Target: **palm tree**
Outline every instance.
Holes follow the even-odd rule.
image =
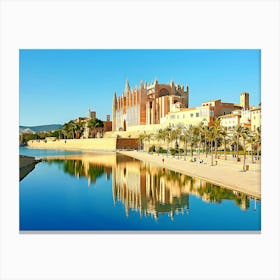
[[[191,138],[190,132],[188,128],[186,126],[182,131],[183,135],[182,133],[181,139],[184,143],[184,160],[186,160],[187,152],[187,146],[188,142]]]
[[[153,135],[153,139],[157,141],[158,143],[164,139],[164,134],[162,129],[161,128],[158,132],[157,130],[157,133]],[[161,147],[157,147],[157,152],[159,156],[159,148]]]
[[[150,144],[151,139],[152,141],[153,135],[152,133],[151,133],[147,133],[149,134],[146,134],[145,140],[147,140],[149,144],[149,146],[148,150],[149,152]]]
[[[221,121],[218,117],[214,122],[213,129],[214,127],[215,137],[214,143],[215,145],[215,158],[217,158],[217,143],[218,139],[221,135],[221,131],[222,127],[220,123],[221,123]]]
[[[238,159],[239,153],[239,138],[241,137],[242,131],[242,126],[240,125],[238,125],[234,127],[233,134],[233,139],[236,144],[236,156]]]
[[[198,126],[198,135],[199,133],[198,141],[198,159],[200,159],[200,153],[202,138],[202,136],[204,132],[204,126],[203,122],[200,122]]]
[[[178,146],[178,160],[181,156],[181,152],[180,145],[182,138],[182,132],[184,127],[182,125],[178,125],[176,129],[177,129],[178,139],[178,143],[179,141]]]
[[[162,131],[165,141],[166,139],[167,145],[167,158],[168,156],[169,151],[169,147],[171,140],[171,130],[172,132],[171,128],[168,127],[166,128]]]
[[[201,131],[202,129],[202,134],[204,138],[204,152],[207,159],[207,135],[209,127],[207,126],[202,126]]]
[[[68,128],[70,133],[71,133],[72,139],[76,138],[75,137],[75,133],[76,125],[74,121],[72,120],[70,120],[68,124]]]
[[[180,130],[178,129],[173,129],[172,131],[171,129],[170,138],[170,142],[171,142],[175,141],[176,143],[177,144],[177,140],[180,134]],[[175,148],[177,148],[177,145],[176,146]]]
[[[243,169],[244,173],[246,171],[245,167],[246,159],[246,142],[249,136],[249,129],[246,127],[242,127],[240,131],[240,135],[243,141],[243,149],[244,153],[243,162]]]
[[[151,139],[153,138],[153,134],[149,133],[145,133],[147,132],[145,130],[143,134],[142,132],[139,136],[139,140],[141,141],[141,145],[143,141],[144,147],[145,150],[145,145],[146,146],[147,146],[147,149],[146,150],[149,151],[150,143]],[[147,141],[149,142],[149,146],[148,146],[146,145],[145,144],[146,140]]]
[[[91,138],[93,134],[92,131],[93,130],[95,129],[95,120],[97,119],[89,119],[87,122],[87,126],[89,130],[89,138]],[[94,134],[95,136],[95,132],[94,130]]]
[[[224,159],[227,160],[226,149],[227,140],[228,134],[227,127],[221,127],[220,134],[220,135],[223,139],[224,149]]]
[[[140,135],[139,133],[139,141],[138,139],[139,143],[139,150],[141,150],[143,143],[144,139],[145,141],[146,134],[145,133],[141,133]]]
[[[105,127],[104,126],[104,125],[102,121],[96,118],[95,118],[88,120],[87,125],[87,126],[90,130],[90,135],[92,135],[91,131],[93,128],[93,135],[95,139],[96,135],[97,129]]]
[[[69,122],[64,124],[63,127],[63,133],[65,137],[66,135],[66,138],[74,138],[74,134],[75,124],[73,120],[69,121]]]
[[[212,126],[210,127],[208,127],[207,136],[208,141],[209,139],[210,145],[211,161],[211,166],[213,166],[213,141],[215,141],[216,137],[216,133],[214,127]]]
[[[250,146],[251,150],[251,161],[253,164],[254,159],[253,161],[254,147],[254,146],[256,142],[256,135],[254,134],[250,134],[247,140],[247,142]],[[248,155],[249,157],[249,152]]]
[[[198,140],[198,127],[190,125],[189,129],[190,135],[191,152],[191,154],[192,158],[193,156],[193,149],[196,144],[197,144]]]
[[[256,147],[257,151],[257,161],[259,158],[259,149],[261,146],[261,127],[258,127],[256,133],[256,141],[257,149]]]
[[[82,132],[83,134],[84,128],[84,127],[83,123],[79,122],[76,122],[75,125],[75,131],[79,136],[80,139]]]

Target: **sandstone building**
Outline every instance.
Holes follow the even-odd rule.
[[[172,81],[168,84],[159,84],[156,78],[152,84],[143,83],[141,80],[140,87],[131,89],[128,80],[126,83],[124,91],[118,98],[115,92],[112,107],[112,131],[126,131],[129,127],[143,125],[154,125],[163,123],[166,115],[177,108],[188,108],[189,102],[189,90],[187,85],[185,89],[183,85],[177,85]]]
[[[168,127],[197,125],[201,123],[205,125],[211,126],[217,118],[221,118],[221,125],[230,129],[238,125],[249,127],[253,131],[261,127],[261,107],[252,107],[249,103],[249,93],[243,91],[240,95],[240,104],[224,102],[220,99],[212,100],[202,103],[201,106],[189,108],[189,89],[187,85],[184,90],[184,86],[177,85],[172,81],[168,84],[160,84],[156,80],[151,84],[141,82],[139,88],[131,89],[127,80],[124,91],[118,98],[115,92],[112,109],[112,131],[118,131],[141,132],[154,131]]]

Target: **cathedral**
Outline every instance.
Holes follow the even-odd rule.
[[[116,92],[114,95],[112,109],[112,131],[126,131],[128,127],[143,125],[160,124],[164,122],[164,118],[168,113],[180,108],[188,108],[189,102],[189,90],[187,85],[184,91],[184,85],[177,85],[172,81],[168,84],[159,84],[156,78],[155,81],[151,84],[140,82],[140,86],[131,89],[128,80],[126,82],[124,91],[118,98]]]

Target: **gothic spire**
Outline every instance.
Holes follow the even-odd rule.
[[[117,101],[117,95],[115,91],[113,98],[113,106]]]
[[[125,93],[128,93],[126,92],[130,91],[130,87],[128,79],[126,79],[125,89]]]

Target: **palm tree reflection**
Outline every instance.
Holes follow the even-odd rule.
[[[174,171],[163,169],[148,163],[139,161],[132,158],[117,154],[106,158],[91,156],[90,157],[80,156],[64,159],[52,159],[47,162],[58,164],[63,171],[78,178],[87,176],[89,185],[94,184],[105,172],[107,180],[109,180],[112,172],[112,194],[114,204],[121,202],[124,206],[127,217],[130,211],[137,211],[140,215],[151,216],[158,220],[159,215],[167,213],[172,220],[175,214],[189,214],[190,208],[190,202],[189,197],[192,195],[197,197],[208,203],[222,203],[223,200],[232,200],[240,209],[245,210],[249,209],[250,196],[215,185],[198,178],[194,178]]]

